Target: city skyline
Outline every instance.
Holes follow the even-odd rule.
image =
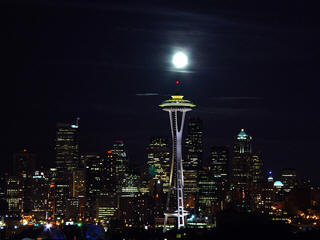
[[[25,147],[37,153],[41,162],[54,162],[53,143],[56,123],[81,117],[83,152],[101,151],[115,139],[123,139],[128,143],[130,154],[135,161],[140,162],[149,136],[168,134],[165,124],[154,129],[154,122],[167,120],[155,106],[175,90],[172,84],[179,77],[170,68],[170,57],[177,47],[186,49],[190,56],[190,72],[182,81],[183,92],[199,106],[191,115],[204,119],[204,142],[208,153],[209,145],[230,144],[235,132],[242,128],[255,138],[255,148],[263,151],[266,168],[276,167],[275,171],[288,166],[296,168],[319,183],[317,153],[320,131],[318,124],[319,116],[317,103],[318,67],[313,60],[318,54],[317,43],[320,38],[316,18],[317,14],[310,8],[293,5],[288,13],[286,4],[269,4],[275,8],[265,8],[243,3],[202,5],[194,7],[187,6],[142,4],[133,6],[129,3],[111,5],[98,1],[94,3],[84,1],[84,5],[53,2],[51,6],[44,2],[24,5],[9,3],[4,6],[4,17],[12,20],[4,21],[7,33],[4,37],[5,44],[4,57],[7,61],[4,73],[13,95],[9,91],[5,92],[10,115],[4,138],[5,151],[1,161],[6,165],[10,164],[13,153]]]
[[[318,148],[320,141],[320,112],[318,108],[320,38],[318,8],[301,2],[283,1],[252,2],[231,0],[206,3],[134,1],[75,0],[67,1],[25,1],[14,0],[1,2],[4,48],[0,55],[6,60],[3,68],[4,124],[1,144],[4,148],[0,162],[0,238],[21,239],[25,236],[39,239],[204,239],[227,238],[233,233],[248,238],[268,238],[271,231],[282,239],[307,239],[320,234],[320,182]]]
[[[157,134],[148,136],[144,140],[145,144],[139,150],[140,155],[132,154],[131,153],[130,139],[128,142],[125,137],[112,139],[110,142],[106,143],[102,149],[96,149],[87,151],[83,151],[83,149],[87,149],[81,143],[79,149],[79,154],[93,153],[98,154],[103,154],[111,148],[114,141],[124,141],[127,146],[128,152],[128,158],[130,166],[135,167],[140,167],[147,164],[148,160],[147,153],[148,141],[155,137],[164,137],[169,139],[169,134]],[[281,170],[288,168],[297,169],[299,177],[303,179],[310,179],[313,184],[319,184],[318,180],[315,176],[309,175],[292,165],[273,165],[265,164],[266,160],[264,157],[264,153],[263,149],[257,148],[255,143],[254,143],[254,147],[260,154],[264,163],[264,168],[266,173],[270,170],[272,171],[274,176],[281,176]],[[49,162],[43,162],[41,151],[36,152],[26,144],[23,148],[17,149],[17,151],[11,153],[11,159],[14,159],[14,156],[20,153],[27,152],[36,156],[37,161],[34,161],[34,165],[37,169],[55,167],[56,155],[54,147],[54,139],[52,139],[52,156],[49,157],[53,160]],[[213,144],[209,144],[204,142],[203,147],[202,160],[201,158],[202,165],[208,165],[210,161],[210,151],[212,147],[225,146],[230,148],[235,144],[234,139],[238,132],[245,129],[241,128],[236,131],[233,136],[230,137],[230,142],[226,142],[222,143],[216,142]],[[77,123],[80,119],[79,116],[72,121],[66,122],[67,121],[55,123],[59,125],[72,126],[70,125],[78,126]],[[7,172],[14,173],[14,169],[11,163],[2,168],[2,174]],[[186,117],[186,124],[188,124],[191,119],[199,119],[198,117],[190,116]],[[79,139],[81,139],[82,126],[79,123]],[[254,137],[254,142],[258,141],[260,139],[256,139],[250,132],[250,135]],[[186,143],[183,143],[183,148],[187,148]],[[187,140],[185,135],[183,141]],[[205,137],[207,134],[205,131],[204,133]],[[53,129],[57,130],[57,126]],[[138,157],[139,161],[135,161]],[[202,118],[200,122],[203,122]],[[171,145],[171,139],[170,142]]]

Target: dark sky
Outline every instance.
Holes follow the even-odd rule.
[[[280,168],[287,167],[297,168],[301,176],[310,178],[316,183],[320,183],[319,135],[320,137],[318,95],[320,44],[319,21],[317,7],[289,1],[214,1],[209,6],[198,1],[192,5],[183,0],[175,4],[163,3],[154,4],[152,0],[138,3],[113,1],[31,1],[2,1],[0,8],[1,20],[1,54],[4,61],[1,77],[4,108],[2,117],[9,122],[3,125],[3,153],[1,160],[3,172],[10,168],[12,152],[25,147],[38,154],[39,161],[46,166],[53,164],[55,124],[59,121],[73,121],[78,115],[81,119],[81,151],[98,152],[106,151],[112,140],[121,139],[127,141],[131,162],[142,163],[145,158],[144,149],[151,135],[169,135],[168,115],[156,106],[175,91],[174,81],[178,79],[182,80],[181,92],[198,106],[189,116],[197,116],[204,120],[204,137],[206,149],[213,145],[232,144],[234,137],[242,127],[253,137],[255,150],[262,150],[265,167],[278,173]],[[172,71],[170,61],[172,53],[179,49],[187,51],[190,58],[189,73],[177,73]],[[151,96],[140,96],[146,93],[156,93]]]

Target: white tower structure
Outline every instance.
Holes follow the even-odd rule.
[[[177,225],[178,229],[185,227],[185,217],[188,213],[184,210],[183,195],[183,190],[184,182],[182,160],[182,148],[181,146],[183,129],[186,112],[191,111],[195,105],[190,101],[185,99],[180,95],[173,95],[170,99],[165,101],[159,105],[163,110],[168,112],[170,121],[172,138],[172,158],[170,171],[169,188],[166,204],[164,226],[163,231],[165,232],[167,229],[168,217],[177,217]],[[176,192],[177,203],[176,207],[170,207],[170,196],[175,194]],[[177,85],[180,83],[177,81]]]

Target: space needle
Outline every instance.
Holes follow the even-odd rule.
[[[169,112],[169,117],[171,129],[172,141],[172,158],[170,170],[169,187],[167,198],[163,231],[166,232],[168,225],[168,217],[177,217],[177,228],[180,229],[185,227],[185,218],[188,214],[186,210],[184,210],[183,195],[184,178],[183,176],[182,153],[182,148],[181,146],[183,129],[186,113],[187,112],[192,110],[195,106],[191,101],[184,99],[184,96],[177,94],[170,97],[172,98],[165,101],[159,105],[163,110]],[[188,62],[188,57],[182,52],[178,52],[174,54],[172,61],[174,67],[180,70],[187,66]],[[174,197],[176,194],[177,205],[171,208],[170,201],[170,197]],[[177,80],[176,83],[178,85],[181,83]]]

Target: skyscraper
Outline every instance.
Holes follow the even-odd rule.
[[[251,199],[250,203],[251,205],[250,209],[255,212],[264,212],[265,210],[265,202],[266,200],[264,196],[265,190],[264,192],[265,184],[265,180],[263,172],[263,163],[261,158],[261,154],[260,152],[258,153],[256,152],[251,155],[251,167],[250,174],[251,182],[250,191]]]
[[[66,214],[66,204],[68,197],[72,197],[72,173],[79,165],[80,160],[79,151],[79,131],[78,118],[76,124],[57,123],[57,127],[55,144],[56,156],[56,162],[55,195],[55,216],[62,219]]]
[[[159,181],[163,182],[163,190],[164,192],[168,192],[169,187],[170,165],[170,153],[168,143],[168,139],[165,137],[152,137],[147,148],[147,159],[148,171],[155,181]]]
[[[166,206],[165,218],[164,227],[165,232],[168,218],[172,216],[177,217],[178,223],[178,229],[185,226],[185,216],[187,216],[187,212],[184,210],[183,195],[184,178],[183,175],[182,152],[182,136],[185,117],[187,111],[191,111],[195,105],[188,100],[183,99],[183,96],[179,95],[173,95],[170,99],[165,101],[159,105],[163,110],[168,112],[170,121],[172,138],[172,159],[170,171],[170,176],[169,185],[170,189],[168,193],[168,198]],[[177,201],[177,205],[174,209],[170,209],[170,195],[175,192],[176,190]],[[174,169],[176,176],[176,183],[174,183],[174,179],[173,175]],[[179,123],[179,119],[181,119],[181,123]]]
[[[264,180],[263,167],[263,163],[261,157],[261,153],[256,152],[252,154],[251,161],[251,165],[252,183],[255,185],[261,185],[261,184]]]
[[[73,174],[72,179],[72,199],[73,197],[75,202],[76,200],[78,203],[78,207],[75,212],[77,217],[84,217],[85,215],[86,192],[86,169],[84,168],[77,168],[79,169],[74,169],[72,173]]]
[[[215,202],[217,209],[218,209],[222,210],[224,207],[227,193],[229,189],[230,185],[229,178],[230,178],[229,169],[230,154],[230,150],[229,146],[213,146],[211,149],[210,153],[209,166],[209,174],[212,175],[213,179],[214,187],[215,190],[213,195],[214,195]]]
[[[98,178],[101,179],[102,184],[102,188],[100,192],[97,197],[95,206],[96,216],[100,219],[109,219],[113,217],[118,209],[121,192],[123,184],[125,180],[125,174],[127,167],[127,163],[126,159],[127,157],[126,153],[123,153],[124,145],[122,141],[117,141],[112,146],[111,150],[107,150],[103,157],[102,162],[103,170],[102,175]],[[117,166],[118,163],[121,166]]]
[[[61,174],[71,173],[73,169],[77,168],[79,164],[79,129],[79,125],[75,124],[57,123],[57,127],[55,144],[56,156],[56,165],[57,171]]]
[[[32,205],[32,191],[33,193],[32,184],[32,176],[35,170],[36,166],[36,155],[30,152],[26,149],[23,149],[21,152],[13,154],[13,174],[16,176],[21,176],[22,180],[21,185],[22,183],[23,193],[23,208],[24,212],[28,212],[32,210],[33,206]]]
[[[242,128],[240,132],[237,136],[234,144],[233,153],[232,178],[232,183],[233,200],[238,210],[251,212],[249,211],[261,212],[265,210],[263,201],[264,197],[263,188],[265,184],[265,180],[263,172],[263,163],[261,157],[261,152],[252,152],[252,137],[247,135]]]
[[[45,219],[46,213],[50,211],[48,202],[49,192],[49,176],[44,171],[36,170],[32,176],[32,180],[31,185],[32,193],[31,197],[32,203],[32,212],[36,219]]]
[[[216,185],[214,181],[214,176],[208,167],[202,167],[200,171],[199,172],[199,178],[198,182],[199,192],[198,202],[199,208],[199,214],[202,215],[206,215],[211,214],[213,213],[214,205],[217,200],[217,198],[215,194],[217,191]]]
[[[198,118],[189,118],[187,126],[187,134],[185,140],[185,157],[183,162],[184,176],[184,196],[185,206],[190,209],[195,207],[196,200],[198,192],[198,174],[200,167],[202,163],[203,141],[202,120]]]
[[[129,163],[127,151],[124,141],[120,140],[116,140],[118,141],[114,141],[112,146],[107,155],[108,159],[107,164],[112,164],[112,167],[111,165],[107,168],[111,171],[115,170],[115,172],[110,172],[111,175],[115,174],[116,180],[116,184],[117,184],[116,188],[119,194],[121,191],[121,189],[124,183],[126,174],[128,171]]]
[[[105,170],[106,165],[104,162],[104,158],[102,158],[99,154],[95,153],[86,153],[81,155],[81,161],[85,164],[86,172],[86,197],[87,195],[86,204],[86,216],[92,218],[96,217],[95,207],[96,201],[96,200],[100,194],[104,187],[104,177],[106,173],[106,168]]]
[[[8,205],[8,213],[13,216],[16,217],[20,217],[21,214],[23,210],[23,181],[21,176],[6,176],[6,198]]]
[[[233,201],[235,202],[236,206],[239,210],[248,211],[250,208],[250,194],[249,194],[251,179],[250,173],[251,165],[250,166],[251,161],[251,157],[252,149],[251,145],[252,137],[247,135],[244,131],[244,129],[242,129],[236,137],[233,149],[232,175],[232,183]]]

